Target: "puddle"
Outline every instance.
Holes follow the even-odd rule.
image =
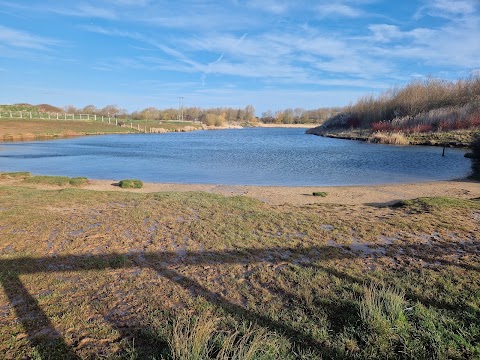
[[[327,224],[323,224],[319,227],[323,230],[330,231],[334,230],[334,226],[332,225]]]

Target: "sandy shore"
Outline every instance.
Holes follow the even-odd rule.
[[[124,192],[128,191],[142,193],[179,191],[177,192],[199,191],[230,196],[246,196],[254,198],[271,205],[280,205],[284,204],[301,205],[320,203],[351,205],[366,205],[385,206],[402,200],[422,197],[443,196],[465,198],[480,198],[480,182],[464,180],[428,182],[422,183],[377,185],[371,186],[328,186],[306,187],[256,186],[213,185],[199,184],[177,184],[155,183],[145,183],[143,189],[122,189],[116,185],[116,180],[91,180],[89,184],[81,188],[83,189],[99,191],[119,191]],[[0,186],[28,186],[19,180],[9,179],[0,179]],[[322,191],[327,193],[327,197],[318,197],[311,195],[315,191]],[[52,189],[58,189],[58,187],[36,185],[35,188]]]

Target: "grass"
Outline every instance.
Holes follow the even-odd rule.
[[[325,192],[321,192],[322,191],[318,192],[313,192],[312,195],[315,196],[322,197],[326,197],[327,195],[327,193]]]
[[[119,187],[124,188],[128,188],[139,189],[143,187],[143,183],[141,180],[135,179],[124,179],[126,180],[121,180],[118,184]]]
[[[31,184],[39,184],[55,186],[62,186],[69,185],[77,187],[80,187],[88,183],[88,179],[84,177],[76,177],[72,178],[64,176],[25,176],[24,182]]]
[[[0,178],[9,179],[17,179],[19,178],[24,179],[31,176],[31,173],[29,172],[3,172],[5,173],[0,173]]]
[[[478,234],[479,201],[450,198],[426,198],[406,201],[395,207],[346,206],[322,204],[302,206],[270,206],[244,196],[228,197],[205,193],[169,193],[97,192],[74,188],[43,190],[19,186],[14,187],[0,184],[0,352],[5,359],[62,357],[129,359],[322,359],[474,359],[480,357],[480,246]],[[369,246],[358,247],[359,242]]]
[[[369,141],[371,142],[383,144],[404,145],[408,145],[409,143],[408,139],[401,133],[393,133],[375,132],[370,136]]]

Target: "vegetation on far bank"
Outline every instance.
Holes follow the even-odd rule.
[[[468,134],[466,139],[459,140],[463,144],[469,144],[480,128],[480,76],[476,75],[469,78],[455,81],[449,81],[437,79],[429,79],[422,81],[414,81],[402,87],[396,87],[377,96],[369,96],[361,98],[354,104],[344,107],[341,112],[325,121],[322,125],[314,129],[310,129],[309,133],[320,135],[333,135],[348,131],[353,134],[364,131],[370,135],[378,133],[387,139],[390,134],[404,137],[406,142],[411,144],[424,143],[441,136],[445,137],[443,144],[450,142],[458,142],[455,137],[448,139],[449,134]],[[448,134],[438,136],[434,134]]]
[[[32,358],[191,359],[475,359],[480,357],[480,240],[478,233],[480,201],[449,198],[429,198],[406,201],[391,207],[324,205],[290,206],[270,206],[244,196],[228,197],[205,193],[167,193],[97,192],[78,189],[43,190],[0,184],[0,352],[5,359]],[[26,174],[10,173],[12,177],[22,177]]]

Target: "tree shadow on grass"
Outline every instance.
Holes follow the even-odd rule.
[[[303,348],[319,355],[331,358],[341,358],[342,354],[338,353],[335,348],[319,342],[308,334],[270,317],[234,304],[193,279],[186,276],[175,270],[171,269],[171,265],[210,265],[270,263],[286,263],[280,254],[287,252],[296,253],[294,248],[272,248],[270,249],[248,249],[240,251],[198,252],[185,252],[181,257],[181,263],[178,262],[179,254],[175,252],[144,252],[133,254],[77,255],[36,258],[26,257],[0,260],[0,281],[18,319],[27,333],[29,342],[36,350],[42,359],[56,358],[69,359],[79,359],[78,355],[66,343],[63,337],[56,329],[37,301],[28,291],[22,283],[19,276],[24,274],[57,273],[68,271],[86,271],[110,269],[122,269],[131,267],[152,269],[159,275],[204,299],[240,320],[246,320],[283,334]],[[146,347],[159,353],[168,353],[167,343],[150,333],[147,327],[140,325],[127,327],[113,318],[106,318],[113,328],[119,331],[122,339],[134,339],[136,348]],[[360,255],[347,251],[333,251],[331,246],[320,246],[301,250],[316,255],[315,261],[350,258]],[[351,282],[359,283],[361,280],[325,267],[318,268]],[[317,266],[312,263],[301,266]],[[416,297],[420,301],[427,301]],[[440,308],[445,304],[438,304]],[[295,297],[294,293],[288,296]]]

